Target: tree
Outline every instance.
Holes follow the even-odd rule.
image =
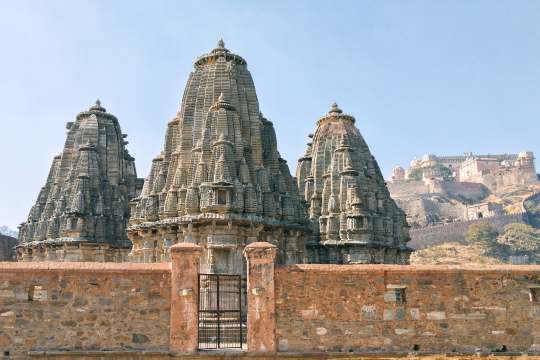
[[[496,228],[492,224],[485,222],[470,225],[465,235],[465,238],[469,243],[481,245],[489,247],[496,247],[498,243],[497,242],[497,238],[499,234]]]
[[[539,252],[540,250],[540,232],[529,225],[518,223],[513,223],[506,226],[503,233],[496,240],[501,244],[508,246],[512,252],[516,253]]]
[[[423,171],[421,168],[417,168],[415,169],[411,169],[408,174],[408,179],[411,180],[415,180],[419,181],[422,180],[422,175]]]
[[[453,178],[453,174],[452,170],[445,166],[441,164],[436,164],[433,168],[434,173],[438,174],[443,180],[448,181],[452,180]]]

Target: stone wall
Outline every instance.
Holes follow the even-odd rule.
[[[503,230],[505,226],[511,223],[527,223],[527,217],[526,213],[519,213],[517,214],[508,214],[494,217],[465,221],[429,226],[419,229],[411,229],[410,231],[411,241],[407,244],[414,249],[421,249],[435,245],[448,242],[463,242],[467,230],[470,225],[484,222],[488,222],[495,226],[499,231]]]
[[[277,248],[269,243],[251,243],[245,249],[248,267],[247,292],[248,303],[247,326],[247,351],[250,358],[267,352],[271,357],[334,358],[336,353],[370,354],[392,358],[426,354],[461,356],[495,351],[540,354],[540,266],[502,266],[480,267],[372,265],[292,265],[274,268]],[[76,263],[0,263],[0,353],[9,358],[161,358],[196,353],[198,346],[198,300],[197,271],[202,248],[195,244],[184,243],[171,246],[171,263],[152,264]],[[225,357],[235,358],[235,352]]]
[[[436,266],[351,265],[347,266],[321,265],[295,265],[276,268],[275,279],[276,334],[279,351],[300,352],[323,351],[350,352],[402,352],[417,351],[443,353],[505,350],[510,351],[538,351],[540,347],[540,300],[530,301],[531,287],[540,287],[540,266],[508,266],[468,268]],[[400,303],[400,294],[405,301]]]
[[[133,349],[164,350],[169,349],[170,297],[171,281],[170,264],[161,264],[65,263],[5,263],[0,263],[0,348],[4,353],[13,356],[21,355],[30,350],[125,350]]]
[[[393,198],[406,197],[417,194],[430,193],[429,188],[423,181],[417,180],[411,180],[407,181],[396,181],[388,182],[387,186],[390,193]]]
[[[439,192],[447,195],[450,197],[460,199],[464,201],[479,201],[484,198],[490,194],[490,192],[488,188],[482,184],[478,183],[467,182],[445,181],[433,181],[431,185],[431,192]]]

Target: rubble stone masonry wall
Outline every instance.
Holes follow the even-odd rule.
[[[323,265],[295,265],[276,268],[275,278],[276,328],[278,351],[306,352],[313,351],[357,352],[406,352],[415,351],[441,353],[487,351],[503,350],[521,352],[537,352],[540,348],[540,299],[531,298],[531,292],[538,293],[540,285],[540,266],[499,266],[473,268],[438,266],[353,265],[347,266]]]
[[[21,356],[28,351],[65,350],[127,350],[132,349],[165,350],[169,348],[170,297],[171,281],[170,264],[63,263],[0,263],[0,347],[4,355]]]
[[[331,358],[338,353],[372,354],[372,358],[385,353],[388,359],[405,357],[409,354],[437,354],[458,359],[460,355],[493,352],[540,354],[540,266],[501,266],[479,267],[375,265],[294,265],[274,268],[276,247],[267,243],[253,243],[246,247],[249,269],[248,274],[247,357],[269,353],[270,357]],[[129,263],[0,263],[0,356],[17,359],[30,357],[41,358],[167,358],[191,353],[203,359],[203,353],[197,353],[197,271],[201,248],[194,244],[177,244],[172,249],[172,263],[147,264]]]

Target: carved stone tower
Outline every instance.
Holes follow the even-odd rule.
[[[153,160],[150,173],[145,181],[141,196],[132,202],[132,215],[127,234],[134,244],[130,257],[134,262],[151,262],[170,261],[169,247],[178,242],[197,243],[205,248],[201,259],[201,271],[240,274],[245,271],[242,249],[250,242],[267,241],[278,246],[278,262],[285,263],[303,262],[305,255],[304,237],[307,228],[305,211],[301,204],[296,184],[278,150],[273,124],[261,115],[253,81],[245,60],[224,47],[223,41],[219,41],[217,48],[197,59],[187,82],[179,112],[168,124],[163,152]]]
[[[315,134],[311,138],[304,156],[299,159],[296,175],[299,189],[307,204],[313,235],[307,243],[309,262],[350,264],[359,263],[388,263],[407,264],[411,250],[405,245],[409,241],[408,226],[404,212],[400,210],[390,196],[377,163],[359,131],[354,125],[355,121],[354,117],[344,114],[334,103],[328,114],[318,120]]]
[[[45,186],[41,189],[37,201],[30,211],[28,220],[20,225],[19,242],[17,249],[18,259],[22,261],[125,261],[131,245],[125,231],[129,215],[129,200],[136,196],[142,186],[142,179],[137,179],[134,158],[130,156],[125,146],[127,142],[116,117],[106,111],[98,101],[90,109],[77,115],[75,122],[68,122],[66,126],[68,130],[66,142],[62,153],[54,158]]]

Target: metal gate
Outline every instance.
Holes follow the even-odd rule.
[[[198,345],[200,350],[231,348],[242,348],[245,343],[245,318],[242,309],[242,296],[243,290],[241,275],[199,274],[199,293],[198,316],[199,331],[198,332]]]

